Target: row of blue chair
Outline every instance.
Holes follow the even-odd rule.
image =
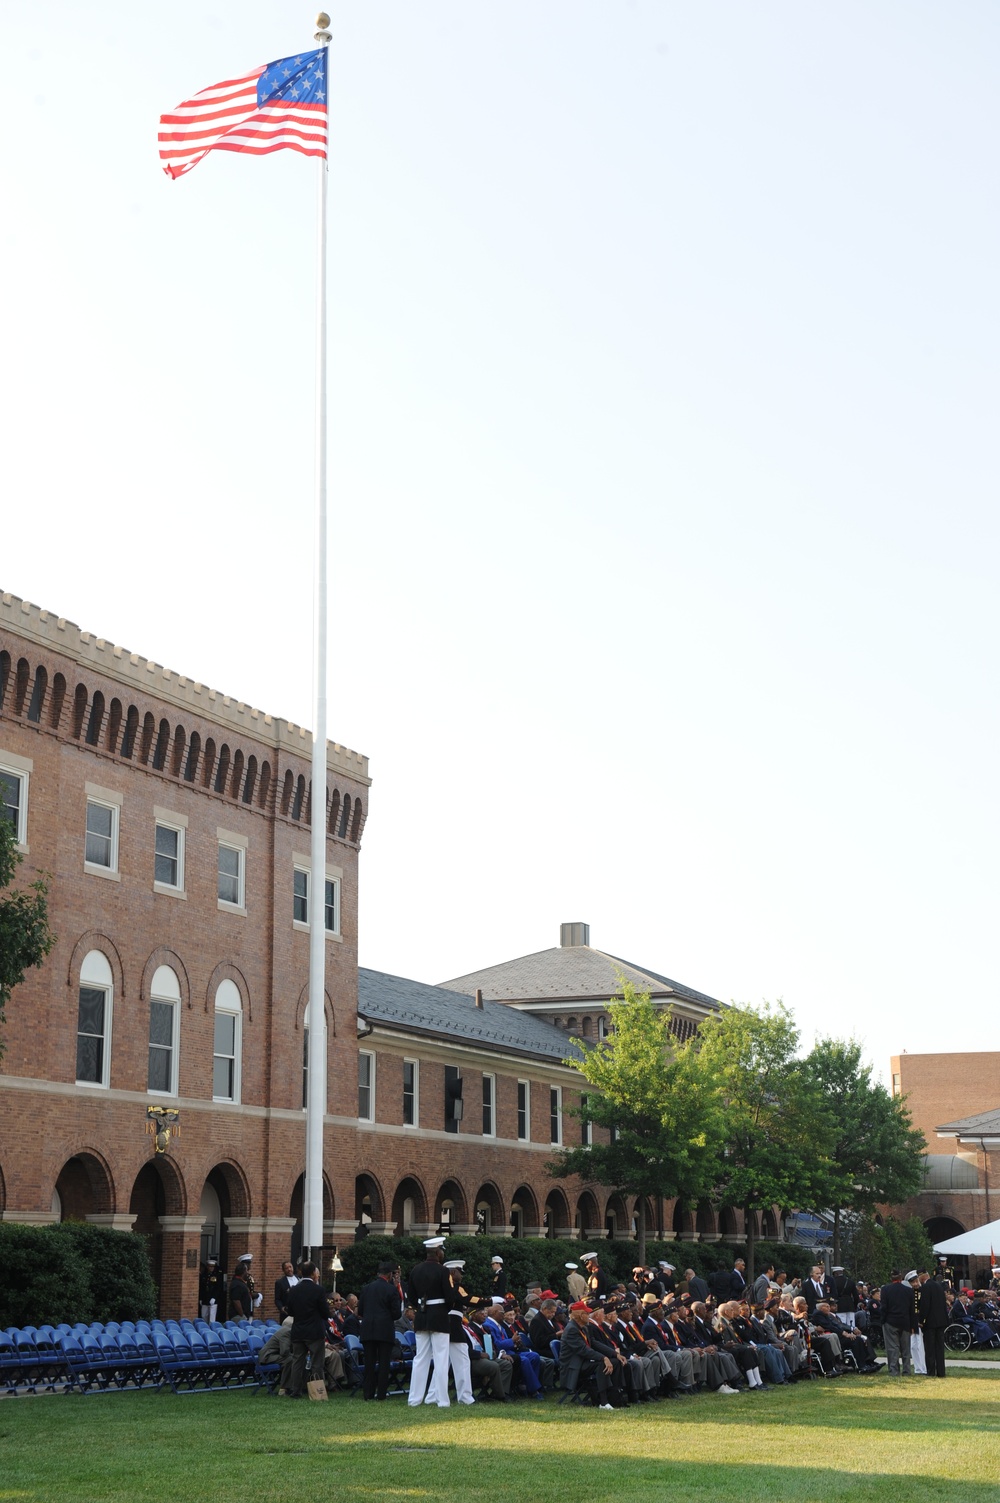
[[[9,1395],[57,1390],[97,1393],[130,1387],[160,1387],[167,1381],[176,1393],[217,1388],[258,1386],[265,1379],[257,1370],[257,1354],[278,1324],[242,1321],[211,1325],[202,1321],[156,1321],[12,1327],[0,1333],[0,1387]]]

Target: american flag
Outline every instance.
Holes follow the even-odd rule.
[[[241,78],[227,80],[206,89],[160,118],[159,149],[165,172],[174,179],[191,170],[212,148],[260,155],[287,148],[312,156],[326,157],[327,140],[327,53],[325,47],[264,65]]]

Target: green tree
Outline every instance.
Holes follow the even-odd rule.
[[[47,883],[40,877],[26,888],[9,890],[23,858],[17,848],[13,826],[0,810],[0,1026],[5,1022],[5,1010],[14,988],[22,982],[27,971],[41,964],[55,942],[48,923]],[[0,1036],[0,1058],[5,1047]]]
[[[923,1178],[923,1154],[927,1145],[922,1133],[914,1128],[903,1098],[893,1098],[882,1084],[871,1079],[871,1066],[862,1063],[862,1049],[856,1040],[819,1039],[805,1061],[806,1073],[824,1098],[834,1127],[827,1180],[820,1202],[834,1212],[834,1261],[841,1262],[842,1212],[871,1213],[877,1204],[898,1204],[919,1191]]]
[[[638,1196],[638,1260],[645,1261],[646,1233],[645,1198],[658,1195],[696,1200],[712,1186],[721,1145],[721,1128],[717,1090],[703,1077],[693,1040],[681,1044],[671,1035],[669,1011],[657,1010],[647,993],[639,993],[631,983],[619,977],[622,995],[608,1005],[614,1032],[597,1044],[579,1041],[584,1055],[567,1061],[593,1089],[572,1114],[609,1131],[612,1141],[567,1149],[547,1168],[556,1178],[574,1175]]]
[[[721,1203],[743,1208],[746,1223],[748,1282],[754,1280],[754,1214],[776,1206],[786,1211],[798,1206],[816,1204],[817,1191],[826,1183],[833,1132],[828,1106],[797,1056],[799,1033],[789,1012],[780,1001],[775,1006],[765,1003],[758,1009],[732,1007],[701,1024],[698,1064],[720,1093],[724,1108],[725,1146],[718,1170],[715,1195]]]

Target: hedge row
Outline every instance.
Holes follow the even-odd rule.
[[[537,1281],[563,1297],[567,1294],[565,1262],[579,1262],[581,1252],[586,1250],[579,1241],[452,1236],[446,1242],[446,1257],[465,1258],[464,1287],[471,1292],[488,1293],[491,1287],[491,1257],[498,1253],[503,1259],[509,1289],[521,1296],[528,1284]],[[337,1277],[339,1293],[356,1292],[376,1275],[379,1261],[390,1258],[406,1272],[426,1255],[420,1238],[371,1235],[339,1251],[345,1271]],[[646,1263],[668,1260],[678,1269],[678,1278],[688,1266],[704,1276],[719,1267],[732,1267],[734,1258],[746,1255],[743,1244],[694,1244],[646,1240]],[[791,1275],[807,1275],[814,1256],[810,1251],[791,1244],[759,1241],[755,1245],[755,1261],[758,1271],[772,1261]],[[627,1281],[638,1259],[634,1240],[601,1240],[596,1246],[603,1269],[620,1281]]]
[[[156,1309],[156,1290],[151,1276],[144,1238],[137,1234],[76,1222],[39,1227],[0,1221],[0,1327],[152,1318]]]

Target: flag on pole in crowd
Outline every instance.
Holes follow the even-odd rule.
[[[311,156],[326,157],[327,140],[327,48],[323,48],[271,62],[242,77],[211,86],[160,118],[159,149],[165,172],[174,179],[191,170],[212,148],[260,155],[287,148]]]

